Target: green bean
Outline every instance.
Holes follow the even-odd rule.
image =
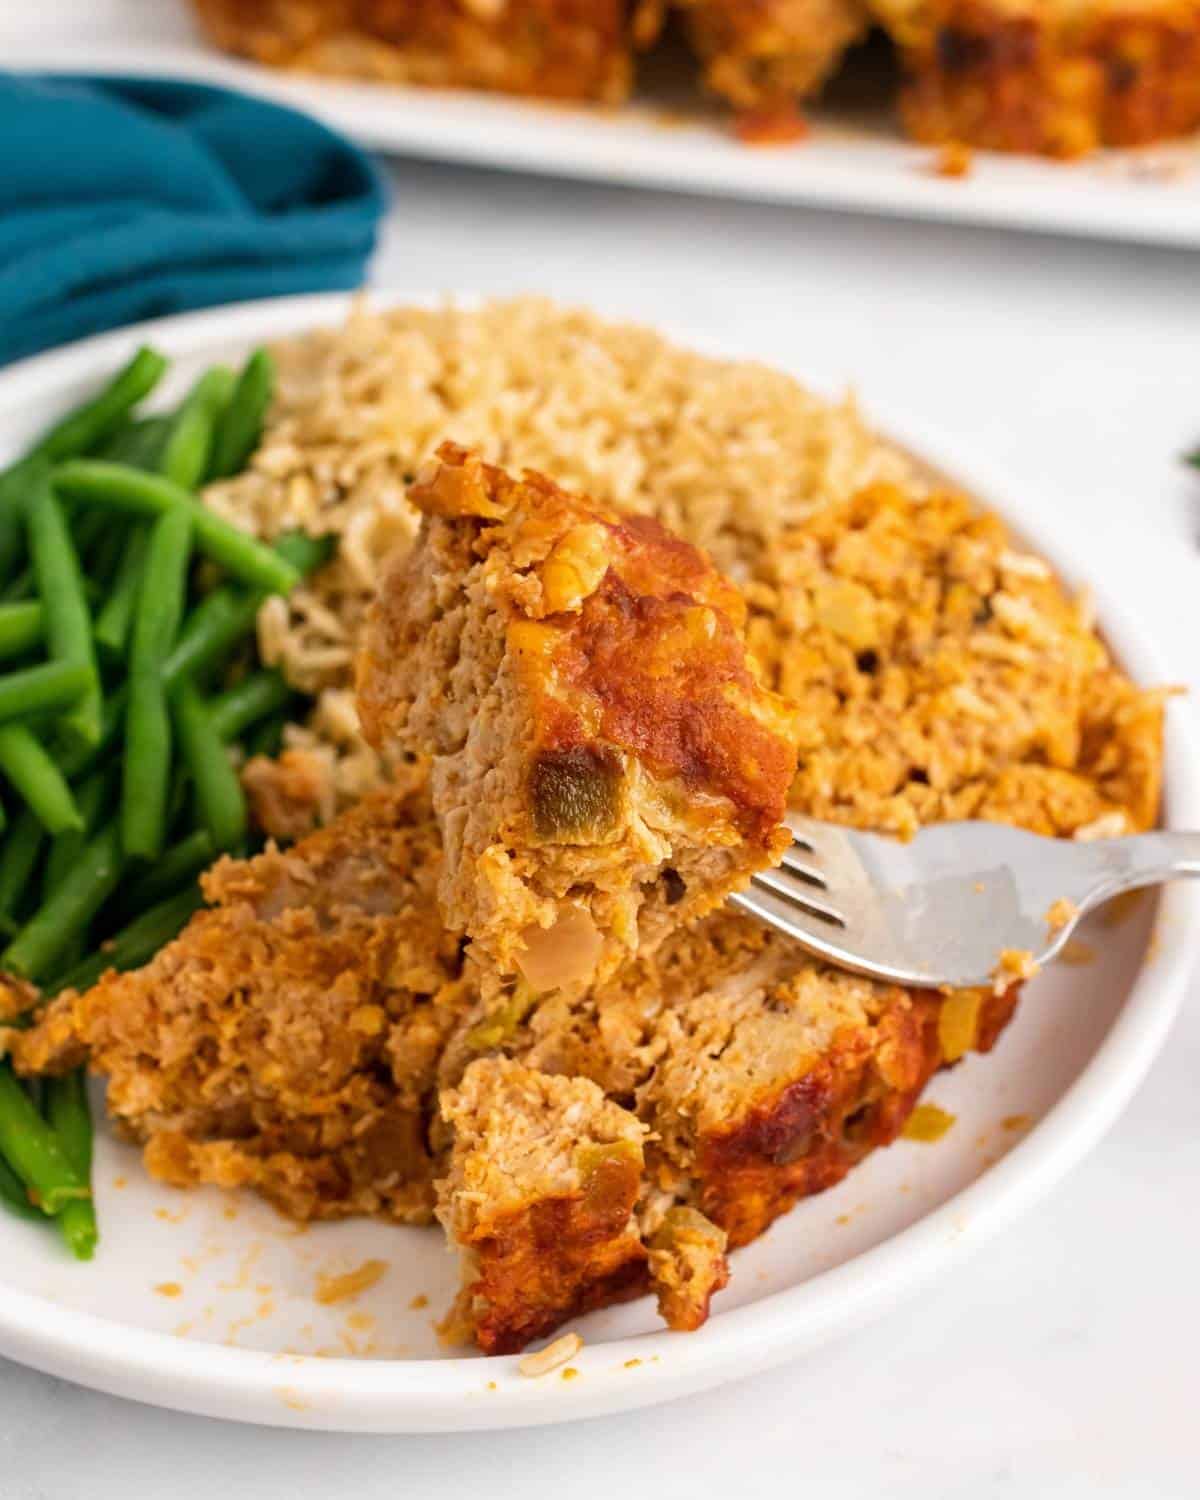
[[[0,955],[0,966],[37,983],[51,972],[77,932],[82,931],[117,887],[124,864],[118,819],[113,819],[88,842],[74,867]]]
[[[171,685],[210,666],[253,629],[262,596],[230,587],[221,587],[208,594],[185,619],[175,646],[164,664],[164,679]]]
[[[135,431],[156,418],[144,417],[136,419],[128,413],[101,441],[94,445],[92,452],[93,456],[114,459],[118,461],[126,461],[123,455],[131,444]]]
[[[37,714],[62,709],[77,702],[90,685],[90,675],[84,665],[61,661],[25,668],[0,676],[0,723],[19,719],[26,720]]]
[[[42,639],[44,627],[44,610],[41,602],[30,601],[8,604],[0,604],[0,658],[9,658],[21,655],[39,643]]]
[[[70,1165],[88,1187],[90,1196],[93,1147],[92,1122],[82,1069],[47,1081],[46,1112],[48,1120]],[[91,1260],[98,1240],[98,1229],[93,1198],[77,1199],[65,1204],[58,1219],[61,1235],[78,1260]]]
[[[186,679],[173,691],[172,704],[182,757],[192,777],[200,820],[212,835],[215,846],[220,851],[231,849],[245,836],[247,825],[247,809],[240,781],[217,731],[208,707],[191,681]]]
[[[26,1187],[4,1158],[0,1156],[0,1200],[6,1208],[20,1217],[33,1221],[44,1221],[45,1216],[41,1212],[30,1200]]]
[[[31,451],[31,456],[44,456],[56,462],[90,451],[118,427],[131,409],[153,389],[167,368],[167,361],[155,351],[144,346],[94,399],[69,413],[39,439]]]
[[[0,724],[0,770],[51,834],[60,834],[72,829],[83,829],[83,819],[60,769],[33,733],[23,724]]]
[[[176,766],[168,799],[167,824],[173,835],[181,839],[193,826],[192,816],[183,817],[188,809],[190,786],[190,776],[186,765],[181,763]]]
[[[110,765],[93,772],[79,784],[74,793],[76,805],[82,820],[82,828],[58,834],[51,844],[42,878],[42,899],[48,898],[62,881],[80,855],[87,840],[95,831],[102,817],[110,808],[114,799],[117,767]]]
[[[11,831],[0,850],[0,916],[6,923],[19,916],[33,886],[32,877],[46,839],[45,829],[32,811],[26,806],[16,818]]]
[[[137,527],[129,537],[108,597],[97,618],[94,633],[98,646],[115,656],[123,655],[127,646],[139,592],[149,535],[146,527]]]
[[[293,689],[277,671],[261,671],[252,674],[210,700],[209,711],[215,731],[224,742],[238,740],[244,732],[260,720],[287,703],[293,694]]]
[[[158,467],[164,476],[188,490],[196,489],[205,479],[213,449],[218,415],[231,399],[237,382],[232,370],[224,366],[214,366],[198,379],[173,420]]]
[[[253,629],[258,612],[267,595],[262,592],[251,592],[224,585],[210,592],[195,608],[184,622],[179,639],[163,670],[169,687],[186,675],[196,675],[211,665]],[[312,538],[298,532],[280,537],[273,545],[276,552],[305,575],[326,560],[332,551],[332,537]]]
[[[225,478],[240,472],[259,443],[263,426],[273,391],[275,374],[273,360],[266,350],[258,349],[251,355],[241,372],[232,395],[218,421],[208,473],[209,480]]]
[[[114,580],[126,555],[130,549],[132,528],[110,526],[89,553],[86,562],[88,576],[99,586],[98,603],[100,599],[107,601]]]
[[[131,915],[149,907],[176,892],[185,884],[191,882],[215,860],[217,853],[211,834],[205,829],[195,829],[165,851],[121,896],[120,909]]]
[[[112,520],[101,511],[87,511],[82,513],[71,529],[72,539],[76,555],[80,562],[81,573],[86,577],[90,575],[83,564],[92,548],[104,537],[113,531]]]
[[[152,472],[158,471],[171,425],[171,417],[159,414],[134,421],[111,438],[94,456]]]
[[[129,659],[131,674],[150,672],[160,675],[176,641],[185,610],[187,574],[193,532],[192,515],[185,509],[173,509],[163,514],[151,528],[133,625]]]
[[[124,851],[132,858],[153,859],[161,852],[166,830],[167,800],[171,767],[171,725],[162,667],[176,638],[183,615],[192,529],[192,515],[181,507],[162,514],[151,530],[133,626],[126,720],[121,822]]]
[[[303,531],[291,531],[283,534],[276,538],[272,545],[275,552],[306,577],[330,559],[336,547],[335,537],[329,534],[314,537]]]
[[[95,747],[83,747],[76,745],[63,745],[60,740],[54,744],[55,757],[67,780],[72,781],[94,769],[119,738],[123,728],[127,701],[127,688],[122,685],[105,698],[102,712],[100,740]]]
[[[46,467],[44,461],[26,458],[0,472],[0,579],[8,581],[24,552],[24,528],[22,518],[24,498],[30,484]]]
[[[69,970],[79,964],[91,949],[90,927],[88,931],[78,932],[57,959],[42,983],[42,987],[53,988],[57,976]]]
[[[167,810],[172,750],[172,732],[166,692],[160,678],[142,671],[131,678],[129,684],[121,806],[121,822],[124,845],[131,858],[151,860],[159,856],[167,831]]]
[[[132,515],[156,517],[176,507],[185,507],[194,520],[196,547],[234,576],[252,585],[273,592],[287,593],[299,579],[299,572],[276,553],[203,506],[190,493],[165,478],[97,460],[78,460],[63,465],[55,474],[55,487],[61,495],[78,503],[104,505]]]
[[[88,1198],[89,1190],[71,1164],[55,1133],[41,1116],[6,1064],[0,1064],[0,1152],[31,1191],[36,1202],[44,1214],[58,1214],[69,1201]]]
[[[147,962],[168,942],[176,936],[193,913],[204,904],[199,888],[193,884],[142,913],[104,945],[103,950],[90,956],[55,983],[55,993],[69,988],[81,992],[91,987],[110,969],[123,970],[138,967]]]
[[[105,819],[105,813],[112,806],[119,777],[119,765],[114,761],[93,772],[81,781],[76,790],[76,799],[85,823],[85,832],[90,836]]]
[[[89,682],[78,703],[63,717],[62,732],[67,739],[93,747],[100,738],[102,697],[92,632],[92,619],[85,596],[79,562],[60,501],[47,480],[35,487],[27,502],[26,514],[29,544],[39,595],[49,607],[46,616],[47,643],[52,657],[86,668]]]
[[[168,690],[185,675],[201,673],[211,665],[251,630],[265,595],[225,586],[214,590],[194,608],[184,621],[175,647],[164,665],[163,678]],[[127,700],[124,686],[104,699],[100,740],[94,751],[71,746],[56,747],[58,761],[65,775],[72,780],[93,767],[105,750],[117,740],[124,722]],[[273,545],[278,553],[306,573],[330,557],[334,545],[331,537],[313,538],[298,532],[280,537]]]

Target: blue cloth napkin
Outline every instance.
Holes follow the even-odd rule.
[[[137,79],[33,78],[0,75],[0,363],[124,323],[218,303],[305,291],[345,289],[360,284],[386,202],[381,176],[364,153],[310,118],[260,99],[189,82]]]

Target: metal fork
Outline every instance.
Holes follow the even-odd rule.
[[[785,933],[817,955],[841,967],[906,986],[965,988],[990,984],[1005,951],[1030,954],[1039,967],[1058,955],[1084,913],[1124,891],[1200,873],[1200,833],[1164,832],[1086,842],[1046,838],[992,822],[960,822],[929,826],[906,842],[788,814],[794,842],[778,868],[756,874],[750,889],[730,898],[740,909]]]

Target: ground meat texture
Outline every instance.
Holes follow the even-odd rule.
[[[705,85],[756,122],[785,113],[796,102],[814,95],[838,65],[847,47],[865,35],[871,22],[864,0],[678,0],[690,39],[703,64]]]
[[[1071,597],[1046,563],[1015,548],[999,518],[980,512],[962,495],[887,485],[870,486],[842,503],[820,510],[764,559],[762,580],[750,590],[749,640],[765,665],[768,681],[797,706],[801,720],[798,769],[790,800],[797,810],[826,820],[907,836],[931,821],[978,818],[1007,822],[1049,835],[1067,836],[1113,812],[1128,832],[1153,826],[1159,799],[1162,734],[1162,695],[1137,688],[1115,667],[1092,625],[1087,599]]]
[[[507,1060],[476,1061],[467,1071],[457,1089],[444,1095],[441,1109],[454,1135],[448,1173],[438,1186],[438,1216],[463,1257],[463,1288],[444,1328],[450,1339],[474,1341],[487,1353],[513,1353],[575,1315],[643,1292],[648,1280],[647,1257],[633,1212],[642,1188],[644,1126],[587,1080],[547,1076]]]
[[[652,956],[639,958],[582,998],[547,997],[512,1014],[506,1027],[488,1028],[469,1017],[442,1056],[442,1083],[450,1089],[480,1057],[506,1056],[541,1074],[590,1079],[609,1097],[627,1101],[651,1133],[645,1149],[648,1189],[641,1212],[643,1233],[653,1238],[675,1206],[697,1211],[736,1247],[754,1239],[800,1198],[834,1185],[871,1150],[894,1141],[931,1074],[971,1050],[990,1050],[1014,1012],[1018,986],[998,995],[983,991],[949,997],[877,984],[809,960],[795,945],[731,911],[721,910],[667,939]],[[953,1010],[953,1026],[941,1026],[945,1009]]]
[[[448,1034],[467,1005],[459,943],[442,926],[434,897],[440,857],[432,811],[419,776],[371,797],[334,824],[283,853],[271,850],[249,861],[222,860],[204,880],[213,907],[197,914],[183,933],[140,972],[108,975],[85,994],[66,993],[50,1003],[35,1028],[21,1036],[14,1061],[25,1072],[59,1071],[87,1056],[92,1070],[108,1079],[108,1108],[125,1134],[143,1143],[150,1172],[179,1186],[203,1182],[256,1188],[292,1218],[303,1220],[364,1212],[411,1223],[429,1221],[434,1167],[427,1140],[436,1063]]]
[[[725,1253],[729,1239],[723,1230],[692,1208],[677,1207],[667,1211],[662,1224],[649,1241],[649,1270],[657,1298],[659,1312],[666,1324],[676,1331],[693,1331],[707,1322],[712,1297],[729,1282],[729,1268]]]
[[[898,43],[907,80],[900,107],[905,124],[916,138],[932,142],[957,142],[997,150],[1075,157],[1104,145],[1131,146],[1188,133],[1200,123],[1200,6],[1192,0],[1093,0],[1089,3],[1040,4],[1023,0],[871,0],[875,15]]]
[[[536,992],[583,986],[612,972],[624,957],[713,906],[781,852],[790,840],[781,823],[794,764],[791,710],[761,684],[744,642],[745,605],[701,551],[671,535],[661,524],[567,492],[537,473],[515,478],[448,444],[410,492],[425,518],[415,547],[388,573],[372,613],[359,666],[359,701],[365,733],[385,750],[433,756],[432,790],[447,853],[441,895],[447,924],[471,935],[475,957],[500,989],[518,979]]]
[[[261,62],[312,72],[426,86],[476,88],[553,98],[619,101],[628,91],[639,6],[618,0],[377,0],[193,0],[201,23],[218,46]]]

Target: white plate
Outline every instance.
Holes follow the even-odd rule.
[[[838,114],[822,107],[811,111],[813,134],[798,146],[752,149],[731,140],[719,109],[706,109],[692,86],[687,89],[688,115],[680,116],[676,90],[665,99],[645,98],[622,110],[590,110],[473,94],[383,87],[285,75],[223,56],[195,35],[184,0],[46,0],[45,5],[4,22],[3,63],[10,68],[169,75],[202,79],[265,94],[312,113],[370,147],[409,155],[602,181],[930,219],[1187,246],[1200,245],[1200,158],[1195,140],[1136,151],[1112,151],[1072,164],[976,153],[973,172],[963,180],[934,175],[932,150],[903,141],[886,112]]]
[[[936,1146],[902,1142],[871,1157],[838,1188],[801,1204],[760,1241],[735,1255],[733,1285],[717,1299],[707,1328],[687,1337],[661,1331],[649,1298],[579,1320],[586,1341],[575,1381],[522,1379],[512,1359],[446,1358],[432,1332],[432,1318],[449,1303],[456,1271],[438,1232],[353,1222],[298,1231],[256,1201],[209,1191],[182,1194],[150,1182],[134,1152],[101,1127],[95,1175],[104,1240],[94,1264],[73,1264],[44,1231],[0,1214],[0,1353],[56,1374],[139,1400],[250,1422],[362,1431],[430,1431],[555,1422],[641,1406],[696,1391],[806,1352],[946,1275],[965,1253],[1031,1206],[1098,1140],[1123,1107],[1163,1041],[1190,969],[1200,890],[1184,884],[1143,900],[1135,915],[1116,927],[1096,919],[1085,936],[1097,955],[1088,967],[1058,967],[1033,982],[998,1049],[933,1080],[927,1095],[958,1116],[953,1130]],[[324,296],[254,304],[142,326],[32,360],[0,376],[0,462],[64,406],[82,398],[144,338],[173,355],[175,391],[204,364],[270,338],[340,318],[346,300]],[[1088,578],[1088,557],[1057,543],[1045,520],[1055,505],[979,470],[943,439],[907,421],[874,412],[882,428],[1001,512],[1069,578]],[[1200,755],[1181,705],[1171,704],[1167,753],[1167,824],[1200,827]],[[1164,680],[1151,644],[1098,585],[1099,618],[1117,654],[1139,681]],[[313,1295],[319,1273],[345,1271],[370,1257],[388,1262],[387,1275],[354,1305],[320,1306]],[[1037,1123],[1027,1133],[1003,1127],[1015,1115]]]

